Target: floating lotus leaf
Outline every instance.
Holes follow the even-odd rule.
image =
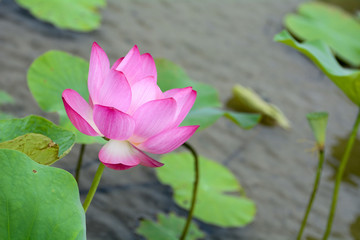
[[[0,120],[0,144],[1,148],[5,148],[7,146],[12,149],[15,149],[24,152],[38,162],[44,164],[50,164],[66,155],[71,149],[75,142],[75,136],[72,132],[57,126],[46,119],[38,116],[30,116],[20,119]],[[47,159],[50,155],[54,158]],[[41,150],[45,151],[40,154]],[[15,147],[17,143],[19,146]],[[39,154],[37,157],[33,156]],[[36,133],[34,134],[29,134],[30,133]]]
[[[200,156],[199,160],[200,172],[200,178],[198,190],[197,202],[193,216],[207,223],[218,225],[224,227],[236,227],[243,226],[250,223],[254,218],[256,211],[255,203],[244,195],[244,191],[241,187],[236,178],[227,168],[212,160]],[[171,153],[163,156],[162,161],[166,165],[156,169],[158,178],[162,183],[170,185],[173,189],[175,202],[184,209],[189,209],[191,200],[194,177],[194,160],[192,155],[188,153]]]
[[[100,25],[101,20],[101,16],[99,13],[99,8],[103,7],[107,4],[105,0],[16,0],[17,3],[24,8],[28,9],[32,15],[41,20],[51,23],[57,27],[64,29],[86,32],[91,31],[97,29]]]
[[[173,213],[171,213],[167,216],[160,213],[158,216],[158,221],[156,222],[147,219],[141,220],[140,225],[137,229],[136,232],[144,237],[148,240],[178,240],[181,235],[184,226],[187,219],[177,216]],[[188,240],[194,240],[202,238],[206,235],[199,230],[197,226],[192,222],[189,228],[188,233],[185,239]]]
[[[354,66],[360,66],[360,22],[356,18],[340,8],[332,5],[315,1],[309,1],[311,2],[306,2],[300,5],[298,9],[298,14],[288,14],[285,18],[285,24],[289,31],[301,40],[321,40],[331,47],[331,48],[340,59]]]
[[[59,145],[54,143],[51,139],[43,135],[39,134],[29,133],[11,140],[0,143],[0,149],[11,149],[19,151],[24,153],[36,162],[45,165],[49,165],[58,160]]]
[[[360,104],[360,71],[358,70],[345,68],[340,65],[332,54],[330,49],[324,42],[316,40],[317,41],[310,41],[302,43],[298,42],[285,30],[275,36],[274,40],[283,43],[296,49],[305,55],[313,61],[323,72],[330,79],[347,95],[349,99],[359,106]]]
[[[59,51],[49,51],[34,60],[28,71],[27,78],[29,87],[32,94],[42,110],[49,112],[57,112],[60,116],[60,125],[69,130],[73,131],[76,135],[76,142],[81,143],[88,144],[96,142],[102,143],[104,142],[102,138],[88,136],[78,131],[71,123],[66,114],[62,99],[62,92],[68,88],[76,90],[84,99],[88,99],[89,96],[87,84],[87,79],[89,66],[88,62],[81,58],[73,56],[67,53]]]
[[[289,121],[281,111],[281,110],[274,105],[266,102],[258,95],[251,89],[244,87],[238,84],[233,87],[233,97],[228,101],[227,106],[232,109],[242,112],[257,113],[261,114],[261,123],[268,125],[278,125],[285,129],[289,129],[290,125]]]
[[[1,208],[0,215],[0,239],[33,239],[72,240],[86,240],[86,235],[85,214],[81,204],[77,184],[72,175],[64,170],[39,164],[33,161],[23,153],[14,150],[0,149],[0,168],[2,172],[0,175],[0,204]]]

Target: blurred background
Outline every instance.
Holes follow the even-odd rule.
[[[190,141],[201,155],[214,159],[230,168],[244,188],[248,196],[257,203],[257,212],[254,222],[244,228],[222,228],[198,222],[201,229],[207,233],[206,239],[264,239],[271,240],[294,239],[299,228],[312,187],[317,165],[317,155],[310,150],[314,147],[313,137],[307,123],[306,114],[313,111],[329,111],[329,119],[327,139],[326,160],[319,191],[304,235],[306,239],[319,239],[325,227],[332,194],[334,176],[356,114],[357,109],[337,87],[305,57],[291,48],[273,41],[273,36],[283,29],[283,17],[290,12],[295,12],[302,0],[227,0],[185,1],[107,0],[107,6],[100,11],[102,18],[101,25],[97,30],[85,33],[59,29],[35,18],[12,0],[1,0],[0,5],[0,87],[15,98],[16,104],[2,106],[1,110],[19,117],[35,114],[44,116],[57,123],[59,117],[55,114],[44,113],[38,106],[27,87],[26,76],[28,68],[35,58],[52,49],[62,50],[84,58],[88,61],[92,42],[96,41],[103,47],[112,62],[124,55],[134,44],[138,45],[141,53],[150,52],[154,58],[166,58],[182,66],[192,79],[209,84],[217,88],[222,102],[230,98],[233,85],[239,83],[254,90],[265,100],[278,106],[290,120],[292,128],[288,131],[275,127],[258,126],[248,131],[239,128],[225,119],[219,120],[214,126],[194,135]],[[155,218],[156,213],[173,211],[185,217],[186,212],[175,205],[171,197],[171,189],[159,183],[153,170],[145,167],[137,167],[127,171],[105,170],[99,189],[87,214],[87,235],[89,240],[104,239],[144,239],[134,233],[140,218]],[[342,185],[331,239],[349,239],[360,240],[360,143],[358,139]],[[80,181],[80,192],[84,198],[97,167],[97,153],[101,146],[95,144],[87,149]],[[73,172],[80,146],[75,146],[73,152],[55,165]],[[335,3],[352,13],[360,9],[359,0],[337,1],[327,1]]]

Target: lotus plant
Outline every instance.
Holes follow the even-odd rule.
[[[64,90],[62,97],[67,115],[74,126],[82,133],[92,136],[101,136],[108,141],[99,152],[99,160],[107,167],[118,170],[123,170],[131,168],[139,164],[150,167],[158,167],[164,165],[148,156],[145,152],[156,154],[162,154],[170,152],[182,145],[192,136],[199,126],[179,126],[190,110],[196,100],[196,92],[190,87],[179,89],[172,89],[165,92],[161,91],[157,84],[157,73],[155,63],[151,55],[147,53],[140,55],[137,45],[130,50],[126,56],[119,59],[110,67],[109,59],[104,51],[95,41],[92,47],[88,77],[89,103],[75,90],[69,89]]]

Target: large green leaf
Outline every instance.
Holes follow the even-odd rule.
[[[75,136],[72,132],[57,126],[51,122],[44,118],[37,116],[30,116],[20,119],[0,120],[0,143],[5,142],[26,134],[31,133],[41,134],[51,139],[53,143],[58,145],[59,149],[57,155],[55,159],[44,159],[39,162],[50,164],[61,158],[67,154],[71,149],[75,142]],[[34,136],[30,137],[17,138],[18,143],[23,145],[19,146],[18,151],[22,146],[27,149],[27,152],[31,151],[31,146],[35,146],[33,141],[36,137],[37,141],[48,141],[48,140]],[[52,144],[50,141],[49,143],[51,146]]]
[[[181,234],[186,221],[186,219],[177,216],[173,213],[171,213],[167,216],[160,213],[158,216],[158,223],[147,219],[141,220],[140,225],[137,229],[136,232],[144,237],[148,240],[178,240]],[[205,234],[199,230],[193,221],[190,225],[187,235],[185,239],[188,240],[194,240],[205,237]]]
[[[33,161],[23,153],[14,150],[0,149],[0,168],[2,172],[0,175],[0,239],[7,239],[11,240],[24,239],[81,240],[86,238],[85,214],[81,204],[76,181],[70,174],[64,170],[39,164]]]
[[[68,88],[76,90],[84,99],[88,99],[89,95],[87,85],[87,79],[89,66],[88,62],[81,58],[73,56],[67,53],[53,50],[54,51],[49,51],[39,57],[33,62],[28,71],[27,77],[29,88],[36,101],[37,101],[41,109],[47,112],[58,112],[60,116],[60,125],[73,132],[77,135],[76,142],[80,143],[88,144],[98,142],[103,143],[102,138],[88,136],[81,133],[72,125],[66,114],[62,100],[62,92]]]
[[[285,25],[291,32],[299,38],[305,40],[322,40],[328,44],[334,51],[339,58],[348,63],[354,66],[360,66],[360,22],[354,17],[342,9],[329,4],[313,1],[309,2],[306,2],[300,5],[298,9],[298,14],[290,14],[285,17]]]
[[[305,55],[313,61],[328,77],[330,79],[348,96],[350,100],[354,102],[356,105],[360,105],[360,71],[351,69],[343,68],[336,60],[332,54],[330,49],[324,42],[316,40],[317,41],[310,41],[302,43],[298,42],[285,30],[275,36],[274,40],[283,43],[296,49]]]
[[[58,155],[59,149],[59,145],[54,143],[51,139],[41,134],[30,133],[18,137],[12,140],[6,141],[0,143],[0,149],[11,149],[19,151],[24,153],[36,162],[45,165],[49,165],[59,159]]]
[[[199,160],[200,170],[200,178],[198,190],[198,196],[194,214],[195,217],[205,222],[225,227],[234,227],[243,226],[251,222],[254,218],[256,210],[254,202],[242,195],[244,192],[234,175],[228,169],[212,160],[200,156]],[[189,210],[191,200],[194,177],[194,160],[192,155],[188,153],[172,153],[164,156],[161,161],[166,164],[162,167],[156,169],[159,180],[163,183],[170,185],[173,189],[175,202],[180,206]]]
[[[88,75],[89,63],[83,59],[61,51],[51,50],[35,59],[28,70],[27,76],[29,89],[43,111],[50,112],[65,111],[62,100],[62,92],[66,89],[70,88],[76,90],[80,95],[86,99],[88,99],[89,95],[87,87],[87,77]]]
[[[105,0],[15,0],[19,5],[27,9],[36,17],[44,21],[49,22],[58,27],[64,29],[68,29],[78,31],[86,32],[91,31],[97,29],[100,25],[101,20],[101,16],[99,13],[99,8],[103,7],[107,4]]]

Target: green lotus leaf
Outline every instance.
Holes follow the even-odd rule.
[[[32,15],[39,19],[50,23],[54,25],[59,28],[72,30],[77,31],[86,32],[91,31],[97,29],[100,25],[101,20],[101,16],[98,10],[106,5],[106,1],[104,0],[34,0],[15,0],[20,6],[29,10]]]
[[[76,135],[76,143],[88,144],[97,142],[104,143],[103,139],[99,137],[92,137],[81,133],[72,125],[66,114],[62,99],[62,92],[68,88],[73,89],[79,93],[84,99],[88,99],[89,96],[87,84],[87,79],[89,66],[88,62],[81,58],[73,56],[67,53],[53,50],[54,51],[49,51],[34,60],[28,71],[27,78],[29,89],[42,110],[49,112],[57,112],[60,116],[60,125],[69,130],[73,131]]]
[[[167,216],[160,213],[158,216],[158,221],[156,222],[147,219],[141,220],[140,225],[135,232],[143,236],[148,240],[178,240],[181,234],[186,221],[186,219],[181,217],[176,216],[174,213],[171,213]],[[195,223],[191,222],[187,235],[185,239],[188,240],[194,240],[202,238],[206,235],[199,230]]]
[[[242,112],[255,113],[261,114],[261,123],[268,125],[278,125],[285,129],[289,129],[290,125],[289,121],[279,108],[272,104],[266,102],[258,95],[252,89],[244,87],[237,83],[233,88],[233,94],[232,98],[228,101],[227,106],[232,109]]]
[[[0,149],[10,149],[19,151],[24,153],[36,162],[45,165],[49,165],[58,160],[59,145],[54,143],[51,139],[41,134],[30,133],[18,137],[12,140],[6,141],[0,143]]]
[[[72,175],[64,170],[39,164],[33,161],[23,153],[14,150],[0,149],[0,168],[3,172],[0,175],[0,204],[1,208],[0,215],[0,239],[7,239],[11,240],[20,239],[84,240],[86,239],[85,213],[80,202],[78,187],[76,182]]]
[[[45,151],[52,151],[58,147],[51,148],[54,144],[59,147],[55,158],[51,159],[41,159],[36,162],[50,164],[63,157],[70,151],[75,142],[75,136],[72,132],[57,126],[48,120],[38,116],[29,116],[21,119],[0,120],[0,142],[3,146],[7,144],[14,146],[16,143],[21,144],[15,149],[22,151],[21,148],[26,149],[25,153],[28,153],[32,151],[39,151],[42,145]],[[31,135],[23,136],[30,133],[40,134],[49,138],[49,139],[35,135]],[[39,155],[40,158],[42,156],[47,157],[46,153],[43,155]],[[41,145],[36,146],[36,142]],[[48,148],[45,144],[49,144]]]
[[[358,70],[345,68],[340,65],[332,54],[330,49],[324,42],[316,40],[317,41],[309,41],[302,43],[298,42],[285,30],[275,36],[274,40],[283,43],[296,49],[305,55],[313,61],[323,72],[330,79],[346,94],[349,99],[359,106],[360,104],[360,71]]]
[[[224,227],[236,227],[243,226],[250,223],[254,218],[256,211],[255,203],[244,195],[244,191],[241,187],[236,178],[229,170],[220,164],[207,158],[199,156],[200,176],[198,191],[197,202],[193,216],[207,223],[218,225]],[[156,169],[157,175],[159,179],[162,183],[170,185],[173,189],[175,202],[182,208],[189,209],[191,200],[194,177],[194,160],[192,155],[188,153],[171,153],[163,156],[162,161],[166,165]]]
[[[340,59],[354,66],[360,66],[360,23],[356,18],[340,8],[333,5],[328,4],[316,1],[309,1],[311,2],[306,2],[300,5],[298,9],[298,14],[288,14],[285,18],[285,25],[290,32],[300,39],[309,41],[312,40],[321,40],[331,47],[331,48]]]

